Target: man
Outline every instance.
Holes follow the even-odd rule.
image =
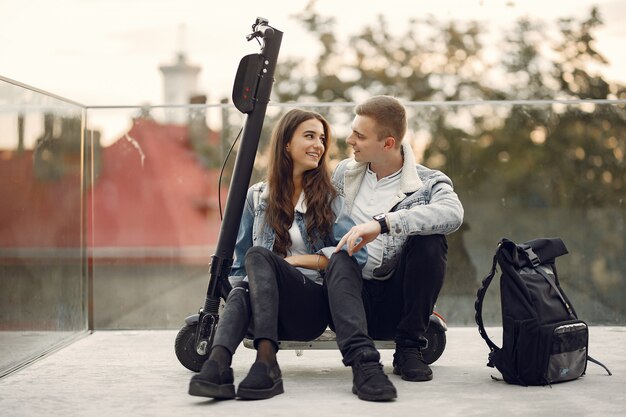
[[[357,224],[342,238],[337,247],[348,245],[348,252],[337,252],[331,259],[325,277],[334,327],[344,364],[353,370],[353,393],[363,400],[382,401],[396,398],[396,389],[383,372],[379,354],[374,345],[373,339],[393,340],[397,343],[393,361],[393,373],[408,381],[426,381],[432,379],[432,371],[424,361],[421,351],[427,344],[424,334],[444,279],[447,257],[447,244],[445,236],[462,226],[463,208],[448,177],[442,173],[417,164],[410,146],[402,141],[406,131],[406,112],[400,101],[388,96],[375,96],[356,107],[351,134],[346,141],[354,150],[354,158],[341,161],[333,173],[333,184],[345,198],[346,208]],[[368,251],[368,262],[361,272],[350,255],[365,246]]]

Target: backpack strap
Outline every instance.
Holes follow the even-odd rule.
[[[565,307],[568,313],[571,318],[577,318],[570,305],[565,299],[561,291],[557,286],[553,278],[551,278],[549,274],[545,272],[543,268],[538,266],[533,269],[542,276],[548,283],[556,293]]]
[[[482,315],[482,307],[484,298],[488,288],[496,272],[496,268],[498,255],[502,245],[502,241],[498,244],[498,248],[494,256],[491,270],[487,276],[483,279],[481,287],[477,290],[477,298],[475,302],[475,312],[476,310],[475,318],[478,328],[480,334],[487,344],[491,352],[496,351],[500,349],[489,337],[484,326]]]
[[[592,362],[604,368],[607,372],[609,376],[613,376],[611,372],[604,364],[588,355],[587,354],[587,359],[591,362]]]

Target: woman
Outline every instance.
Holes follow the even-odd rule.
[[[317,113],[295,109],[286,113],[279,121],[272,134],[267,181],[253,185],[248,191],[237,239],[231,282],[235,282],[220,318],[212,349],[200,373],[191,378],[189,394],[222,399],[238,398],[247,399],[265,399],[283,393],[281,373],[276,356],[278,339],[311,340],[322,334],[330,321],[328,303],[323,291],[321,275],[338,241],[355,224],[342,211],[343,201],[332,186],[327,165],[327,150],[330,146],[331,134],[327,121]],[[234,352],[249,330],[253,335],[257,358],[235,393],[233,372],[230,366]],[[356,259],[362,268],[368,255],[363,251],[356,254]]]

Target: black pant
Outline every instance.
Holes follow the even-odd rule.
[[[248,331],[253,334],[255,346],[260,339],[268,339],[276,345],[279,339],[308,341],[316,338],[324,332],[330,320],[330,315],[327,299],[321,286],[306,278],[301,272],[271,251],[262,247],[253,247],[248,250],[245,259],[246,271],[248,275],[248,285],[239,285],[231,290],[220,318],[213,345],[219,345],[226,348],[233,354]]]
[[[433,308],[443,284],[447,259],[447,242],[444,235],[416,235],[408,238],[402,249],[397,266],[391,278],[383,281],[362,279],[361,272],[355,260],[343,251],[332,256],[325,277],[325,289],[328,295],[333,325],[337,338],[337,342],[344,359],[344,364],[351,365],[355,357],[363,350],[376,350],[372,339],[393,340],[400,346],[425,347],[427,342],[424,337]]]

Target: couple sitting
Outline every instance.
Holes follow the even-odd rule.
[[[283,393],[281,373],[277,360],[278,340],[314,340],[331,325],[345,364],[353,369],[353,393],[363,400],[382,401],[397,398],[396,389],[383,370],[373,339],[396,341],[392,372],[409,381],[426,381],[432,379],[432,372],[420,353],[426,345],[425,332],[445,275],[447,248],[445,236],[461,226],[463,209],[448,176],[415,163],[411,148],[402,142],[407,126],[405,109],[399,101],[389,96],[376,96],[357,106],[348,143],[353,149],[355,158],[342,161],[330,176],[327,153],[332,142],[329,123],[317,113],[295,109],[286,113],[276,125],[272,135],[267,180],[249,188],[237,238],[232,275],[238,279],[228,297],[219,322],[211,351],[199,374],[191,378],[189,394],[220,399],[265,399]],[[252,333],[257,356],[248,373],[235,390],[231,361],[236,349],[248,333]]]

